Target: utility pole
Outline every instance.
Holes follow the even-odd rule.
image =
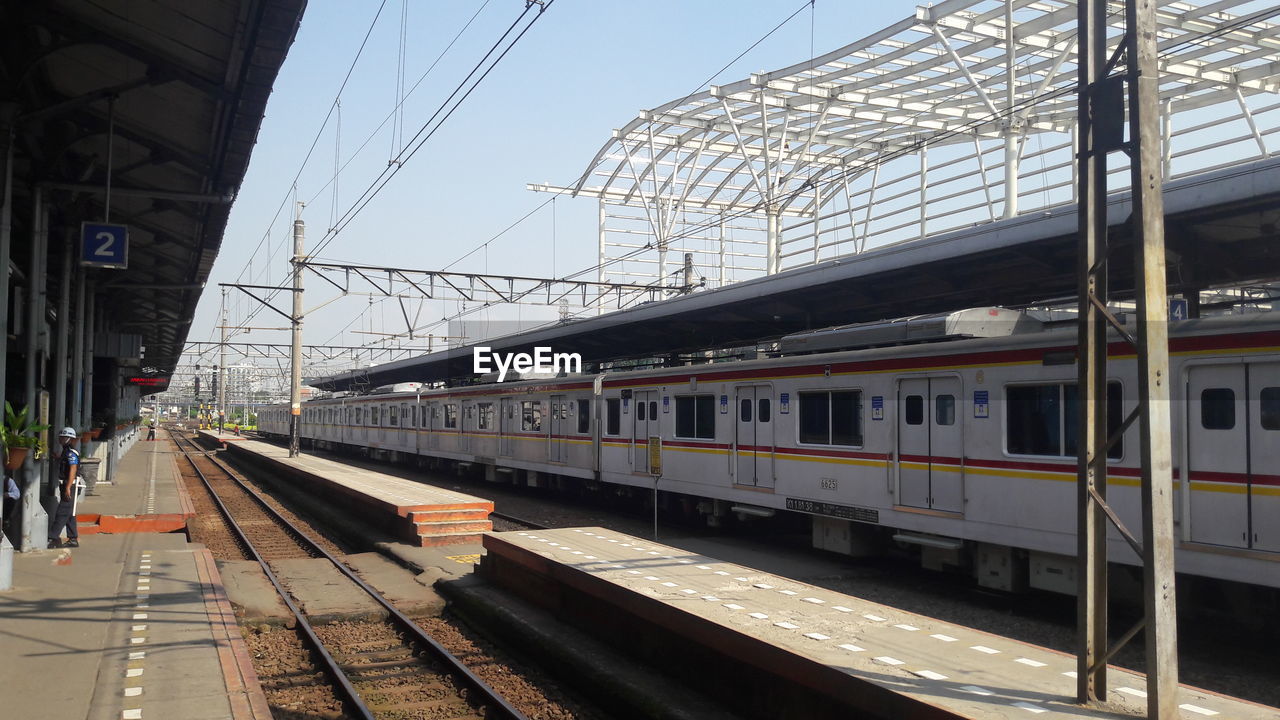
[[[1080,271],[1078,390],[1080,398],[1078,474],[1078,555],[1079,559],[1077,699],[1082,705],[1107,701],[1107,662],[1141,630],[1144,634],[1147,675],[1147,719],[1170,720],[1179,717],[1176,608],[1174,581],[1172,467],[1167,301],[1155,0],[1125,0],[1125,30],[1118,52],[1107,53],[1107,8],[1104,0],[1079,0],[1079,174]],[[1137,336],[1132,336],[1107,307],[1108,227],[1106,217],[1106,159],[1113,151],[1126,151],[1130,162]],[[1143,563],[1145,617],[1108,648],[1107,522],[1112,522]],[[1142,525],[1140,538],[1124,527],[1107,502],[1107,454],[1125,431],[1137,423],[1141,472]],[[1138,405],[1109,438],[1107,398],[1108,326],[1137,349]],[[1129,141],[1124,140],[1126,94],[1128,101]],[[1123,57],[1125,75],[1111,74]]]
[[[290,428],[289,457],[297,457],[300,452],[300,419],[301,407],[300,390],[302,353],[303,289],[302,278],[304,258],[304,239],[305,227],[300,215],[305,204],[298,201],[293,233],[294,251],[292,263],[293,276],[291,326],[292,324],[290,388]]]
[[[226,395],[227,329],[228,325],[227,308],[227,290],[222,288],[222,308],[220,328],[220,357],[217,401],[218,405],[218,431],[220,435],[223,431],[226,415]]]

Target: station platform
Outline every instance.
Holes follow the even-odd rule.
[[[30,718],[87,718],[91,720],[158,718],[184,718],[194,720],[266,720],[272,716],[225,593],[219,572],[208,550],[146,518],[183,515],[190,502],[184,501],[169,442],[139,443],[129,450],[119,464],[114,485],[97,487],[99,495],[85,498],[82,514],[110,519],[95,531],[82,527],[79,547],[16,554],[13,591],[0,593],[0,690],[6,716]]]
[[[350,509],[379,529],[406,542],[423,547],[479,543],[483,533],[493,529],[488,515],[494,510],[492,501],[382,473],[375,470],[348,465],[328,459],[307,455],[290,458],[286,449],[276,445],[229,434],[203,430],[198,433],[204,447],[224,447],[234,457],[271,472],[318,486],[350,503]]]
[[[997,719],[1012,718],[1132,718],[1145,716],[1145,677],[1114,667],[1108,672],[1110,691],[1105,708],[1075,704],[1075,657],[889,607],[601,528],[572,528],[486,534],[479,573],[498,585],[557,614],[581,630],[609,638],[671,672],[697,678],[700,689],[724,688],[725,700],[745,714],[758,717],[847,717],[851,710],[860,717]],[[1179,701],[1181,717],[1189,719],[1276,720],[1279,710],[1182,685]]]

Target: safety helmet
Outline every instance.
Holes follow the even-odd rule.
[[[74,438],[78,436],[78,434],[74,428],[67,426],[60,431],[58,435],[60,437],[70,438]]]

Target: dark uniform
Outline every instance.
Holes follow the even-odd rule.
[[[68,544],[78,544],[78,531],[75,518],[73,513],[76,491],[74,484],[69,495],[65,492],[66,482],[70,476],[71,468],[79,465],[80,459],[79,453],[74,447],[67,445],[63,449],[59,462],[58,472],[59,486],[59,500],[54,517],[49,526],[48,537],[49,547],[57,547],[60,543],[60,538],[64,525],[67,532]]]

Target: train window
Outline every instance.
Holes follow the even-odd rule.
[[[921,425],[924,421],[924,400],[923,396],[917,395],[910,395],[905,398],[904,405],[904,415],[906,424],[911,425]]]
[[[478,403],[477,429],[484,430],[492,429],[494,410],[492,403]]]
[[[605,435],[620,435],[620,399],[616,398],[608,398],[606,401],[606,424]]]
[[[657,401],[649,401],[649,411],[650,419],[655,421],[658,419],[657,406]]]
[[[1268,387],[1262,389],[1260,397],[1260,418],[1262,428],[1266,430],[1280,430],[1280,387]]]
[[[770,400],[766,398],[761,398],[758,402],[759,405],[757,417],[759,422],[770,422],[771,413]]]
[[[410,425],[413,427],[417,427],[418,423],[418,406],[414,405],[411,409],[411,421]]]
[[[636,411],[636,419],[639,421],[643,421],[647,420],[647,403],[638,401]]]
[[[955,399],[954,395],[944,394],[935,397],[935,423],[939,426],[949,426],[955,424]]]
[[[715,439],[715,397],[711,395],[699,395],[695,396],[676,396],[676,423],[675,436],[688,438]]]
[[[1011,386],[1006,388],[1006,451],[1011,454],[1040,455],[1073,457],[1077,454],[1079,411],[1077,384],[1054,383],[1038,385]],[[1107,386],[1107,424],[1109,433],[1117,432],[1123,421],[1123,398],[1120,382],[1109,382]],[[1110,459],[1119,459],[1123,453],[1123,440],[1116,443],[1107,454]]]
[[[521,405],[522,413],[522,428],[524,431],[541,432],[541,421],[542,411],[540,402],[536,401],[522,401]]]
[[[577,402],[577,432],[581,434],[586,434],[590,432],[590,401],[585,399],[579,399]]]
[[[863,445],[862,426],[862,392],[854,390],[803,392],[799,393],[800,442],[809,444],[859,446]]]
[[[370,412],[370,424],[373,426],[379,426],[381,419],[381,410],[380,406],[373,406],[369,408]]]
[[[1235,395],[1233,390],[1229,388],[1205,388],[1201,394],[1201,421],[1203,429],[1218,430],[1228,430],[1235,427]]]
[[[1007,449],[1010,454],[1040,455],[1053,455],[1058,456],[1062,454],[1061,432],[1061,384],[1056,384],[1042,385],[1012,386],[1006,388],[1006,411]]]
[[[389,420],[388,424],[391,426],[398,426],[398,415],[397,408],[394,404],[389,409]]]
[[[749,398],[743,398],[740,402],[740,420],[743,422],[751,422],[752,418],[752,400]]]
[[[444,427],[447,429],[453,429],[457,428],[458,405],[450,403],[444,405]]]

